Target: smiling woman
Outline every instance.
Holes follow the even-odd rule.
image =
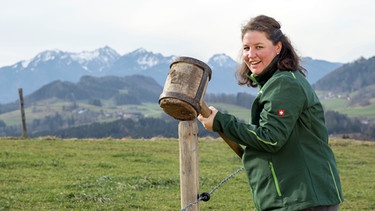
[[[210,107],[212,114],[206,118],[199,114],[198,118],[207,130],[222,133],[234,142],[246,146],[242,158],[254,200],[255,207],[259,210],[320,210],[322,206],[331,211],[337,210],[339,204],[343,202],[340,180],[334,154],[328,144],[328,132],[325,124],[323,107],[313,89],[305,77],[305,69],[299,65],[299,58],[289,40],[282,32],[280,24],[273,18],[265,15],[260,15],[251,19],[241,30],[243,47],[242,52],[242,63],[237,72],[239,84],[255,87],[259,87],[258,95],[253,103],[251,111],[251,120],[249,124],[237,121],[237,118],[233,115],[220,112],[214,107]]]

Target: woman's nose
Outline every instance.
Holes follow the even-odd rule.
[[[248,53],[247,57],[250,58],[251,58],[255,57],[255,53],[252,49],[248,49],[250,50],[246,53]]]

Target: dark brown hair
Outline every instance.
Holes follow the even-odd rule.
[[[282,50],[280,51],[279,58],[276,64],[277,68],[282,71],[293,71],[298,70],[304,75],[306,74],[306,70],[300,65],[300,58],[296,53],[288,37],[283,34],[280,23],[273,18],[268,16],[262,15],[253,18],[242,27],[241,32],[241,41],[247,31],[256,31],[265,32],[268,40],[269,39],[275,46],[280,40],[282,44]],[[239,85],[246,85],[256,87],[257,85],[247,77],[247,73],[251,72],[243,60],[241,58],[242,62],[237,69],[236,73],[236,77]]]

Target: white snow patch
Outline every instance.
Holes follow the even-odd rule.
[[[26,68],[29,64],[31,61],[32,60],[25,60],[21,61],[21,64],[23,68]]]
[[[221,66],[223,66],[226,62],[227,64],[229,57],[224,54],[219,54],[221,55],[217,55],[213,58],[213,62],[214,61],[220,65]]]
[[[158,64],[159,60],[154,57],[145,56],[143,57],[138,59],[137,62],[138,64],[143,65],[147,65],[148,67],[152,67]]]
[[[93,51],[84,51],[80,53],[72,53],[71,56],[72,59],[75,60],[81,64],[86,62],[89,61],[96,59],[99,55],[99,51],[97,50]]]

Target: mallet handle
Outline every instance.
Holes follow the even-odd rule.
[[[218,133],[221,137],[232,149],[242,160],[242,156],[244,152],[243,148],[238,144],[235,142],[231,140],[227,137],[221,132],[218,132]],[[205,102],[203,102],[201,108],[201,112],[200,112],[203,117],[207,118],[211,113],[211,111]]]

